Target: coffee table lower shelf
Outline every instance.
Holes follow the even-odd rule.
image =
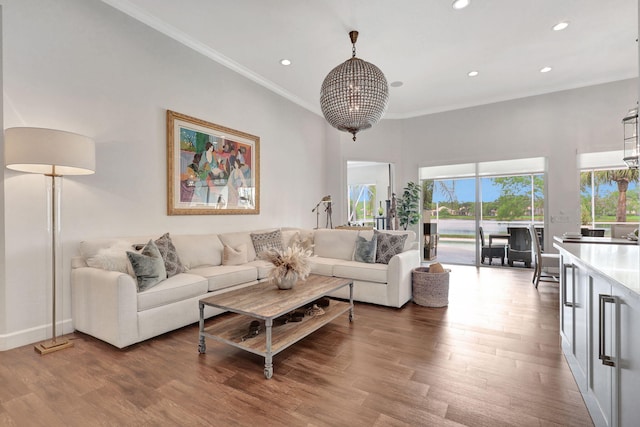
[[[209,338],[261,356],[265,357],[265,363],[264,374],[267,379],[271,378],[273,374],[272,357],[343,314],[349,311],[349,321],[353,321],[353,302],[331,300],[330,305],[324,308],[324,314],[319,316],[305,316],[301,322],[291,322],[279,325],[273,325],[273,319],[261,319],[260,334],[243,341],[243,337],[247,335],[251,321],[261,318],[242,314],[230,313],[219,316],[214,324],[200,331],[198,351],[202,354],[206,352],[205,338]]]

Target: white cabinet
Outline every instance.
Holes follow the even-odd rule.
[[[560,260],[561,264],[560,287],[560,325],[563,350],[572,369],[577,384],[582,392],[586,392],[587,386],[588,340],[587,316],[588,300],[586,283],[588,279],[585,269],[578,264],[574,263],[572,259],[561,255]]]
[[[588,319],[589,297],[587,284],[589,280],[589,276],[587,270],[577,263],[574,269],[573,312],[574,310],[574,344],[573,353],[576,360],[579,371],[574,375],[578,384],[581,389],[586,388],[587,383],[588,361]]]
[[[640,423],[640,352],[640,294],[597,271],[570,253],[559,248],[561,265],[560,298],[560,328],[563,350],[595,425],[611,427],[637,427]]]
[[[586,401],[594,423],[598,426],[616,426],[614,409],[617,398],[617,392],[614,344],[616,330],[614,322],[616,309],[615,298],[611,295],[612,287],[608,281],[592,274],[589,285],[590,291],[590,345],[589,362],[590,368],[588,376],[588,393],[592,399]],[[589,404],[593,400],[595,405]]]
[[[619,371],[618,403],[619,409],[618,424],[623,427],[636,426],[640,423],[640,404],[638,400],[640,393],[640,295],[622,287],[614,287],[612,292],[617,300],[619,329],[617,336],[618,344],[617,367]]]
[[[574,332],[573,307],[572,307],[574,283],[574,266],[571,262],[571,258],[561,255],[560,260],[561,271],[560,278],[560,330],[562,338],[562,343],[565,353],[573,354],[573,344],[574,340],[573,336]]]

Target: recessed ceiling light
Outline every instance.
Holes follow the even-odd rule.
[[[478,76],[479,72],[475,70],[468,72],[467,76],[472,77]]]
[[[546,66],[540,69],[541,74],[542,73],[546,73],[552,70],[552,68],[548,66]]]
[[[470,0],[454,0],[452,6],[453,8],[457,10],[462,9],[470,5]]]
[[[280,62],[280,64],[284,66],[288,66],[291,65],[291,61],[287,59],[281,59]]]
[[[403,86],[404,83],[401,81],[395,81],[389,84],[391,85],[389,86],[394,87],[399,87]]]
[[[560,22],[553,26],[552,29],[555,31],[561,31],[565,29],[569,26],[569,23],[566,21],[562,21],[564,22]]]

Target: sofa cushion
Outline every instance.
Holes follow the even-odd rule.
[[[289,247],[293,246],[297,236],[299,235],[299,231],[296,229],[281,229],[282,241],[283,248],[285,249]]]
[[[222,265],[226,266],[233,265],[241,265],[247,263],[247,248],[246,244],[240,244],[236,249],[224,244],[223,253]]]
[[[250,233],[252,241],[256,254],[256,258],[260,259],[263,253],[273,250],[279,251],[283,251],[283,240],[282,235],[280,229],[265,233]]]
[[[314,253],[314,232],[311,230],[299,230],[293,237],[290,242],[290,247],[296,245],[309,252],[312,254]]]
[[[222,243],[231,247],[236,248],[243,243],[247,245],[247,257],[248,261],[252,261],[256,259],[256,254],[251,237],[249,231],[245,232],[241,232],[223,233],[219,235],[219,237]]]
[[[387,276],[388,266],[384,264],[369,264],[353,261],[348,261],[337,264],[333,267],[333,276],[338,277],[368,282],[387,283]]]
[[[332,258],[351,261],[354,253],[356,240],[358,236],[358,230],[353,230],[319,229],[314,233],[314,254],[326,258]]]
[[[369,240],[368,240],[361,236],[357,237],[355,252],[354,250],[354,261],[366,263],[375,263],[376,250],[377,246],[377,239],[373,237]]]
[[[335,265],[346,261],[338,260],[333,258],[329,258],[314,256],[309,258],[309,264],[311,268],[311,274],[315,274],[327,276],[333,276],[333,270]]]
[[[186,271],[178,255],[169,233],[166,233],[154,241],[159,250],[164,262],[168,278],[183,272]]]
[[[167,278],[167,274],[162,257],[158,248],[153,240],[149,240],[140,253],[128,251],[126,253],[135,273],[137,281],[138,292],[144,291],[156,285]]]
[[[165,280],[153,287],[137,294],[137,310],[142,311],[153,308],[162,306],[206,294],[208,287],[208,281],[203,277],[187,273],[181,273]]]
[[[255,260],[246,264],[246,265],[255,267],[257,270],[257,279],[260,280],[267,278],[269,274],[274,267],[273,263],[263,260]]]
[[[128,274],[135,278],[135,274],[128,258],[126,252],[133,250],[131,243],[123,240],[115,240],[117,241],[110,242],[108,247],[103,247],[92,253],[85,258],[86,265],[90,267],[103,269],[103,270],[123,272]]]
[[[392,257],[397,254],[403,252],[405,242],[407,238],[407,234],[396,234],[384,233],[375,231],[374,234],[377,240],[376,263],[388,264]]]
[[[206,265],[211,266],[221,265],[222,259],[223,245],[218,235],[212,234],[191,234],[189,235],[172,235],[172,241],[183,265],[188,269]]]
[[[211,291],[222,289],[232,286],[256,281],[258,277],[258,272],[255,266],[244,264],[245,265],[233,266],[222,266],[200,267],[190,270],[190,273],[199,275],[208,279],[208,290]]]

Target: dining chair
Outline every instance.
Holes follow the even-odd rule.
[[[541,246],[538,235],[533,224],[528,227],[534,243],[535,260],[534,273],[532,282],[537,289],[540,281],[553,282],[557,283],[560,280],[554,275],[544,272],[542,268],[551,267],[559,268],[559,254],[549,253],[545,253],[541,250]]]
[[[490,266],[493,258],[501,258],[501,263],[504,267],[504,261],[506,252],[504,244],[496,246],[490,246],[485,243],[485,239],[483,229],[480,225],[479,232],[481,240],[481,263],[484,264],[485,258],[489,258],[489,264]]]
[[[515,262],[523,262],[526,268],[530,268],[532,260],[531,239],[531,235],[529,229],[526,227],[507,227],[507,231],[509,235],[509,241],[507,255],[509,266],[513,266]]]

